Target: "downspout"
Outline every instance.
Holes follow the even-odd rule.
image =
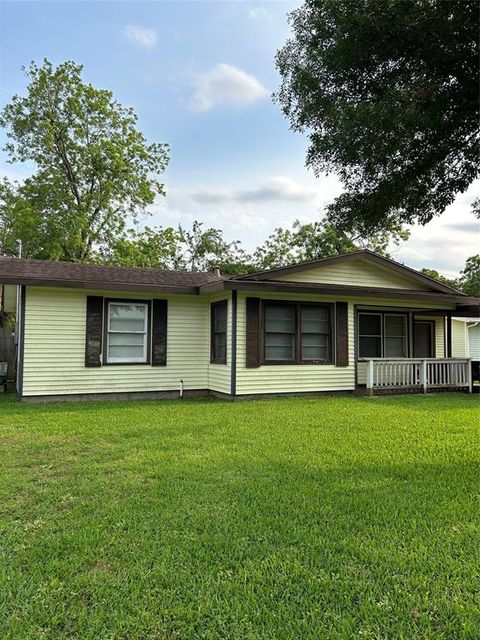
[[[21,395],[21,374],[20,370],[23,365],[22,358],[20,357],[22,346],[22,333],[21,329],[23,321],[22,314],[22,289],[21,285],[17,285],[16,290],[16,299],[15,330],[16,356],[15,358],[16,362],[16,389],[18,394]],[[22,240],[16,240],[17,248],[18,258],[22,258]]]
[[[237,291],[235,288],[232,292],[232,321],[231,325],[232,329],[231,334],[231,375],[230,394],[234,400],[236,394],[236,381],[237,359],[237,309],[238,305],[237,296]]]

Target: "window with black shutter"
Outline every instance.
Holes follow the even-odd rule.
[[[263,364],[327,364],[333,362],[332,349],[332,304],[264,301],[263,334]]]

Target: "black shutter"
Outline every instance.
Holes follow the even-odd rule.
[[[348,303],[344,302],[337,302],[336,305],[336,366],[348,366],[349,364],[348,327]]]
[[[103,298],[99,296],[87,296],[86,305],[86,332],[85,355],[85,367],[101,367],[102,346],[103,310]]]
[[[152,366],[166,366],[167,362],[167,330],[168,300],[153,300],[152,334],[152,357],[151,362]]]
[[[246,367],[253,368],[259,367],[261,363],[261,300],[260,298],[246,298]]]

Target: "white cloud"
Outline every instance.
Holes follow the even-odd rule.
[[[193,78],[194,92],[190,102],[191,110],[199,112],[206,112],[217,106],[223,105],[236,106],[249,106],[258,100],[268,96],[268,91],[255,77],[233,66],[221,62],[206,72],[197,74]]]
[[[188,192],[188,196],[194,201],[199,204],[251,203],[263,203],[276,201],[293,202],[313,202],[317,200],[319,196],[319,192],[313,189],[307,188],[291,179],[283,176],[281,177],[273,177],[256,186],[250,188],[232,189],[209,188],[195,189]]]
[[[411,236],[409,240],[394,252],[395,258],[414,268],[420,269],[424,267],[432,268],[449,277],[455,277],[464,266],[467,257],[478,253],[478,248],[480,244],[480,222],[472,215],[471,204],[475,196],[480,195],[480,181],[475,181],[466,193],[459,195],[443,214],[435,218],[425,226],[416,226],[411,229]]]
[[[265,7],[260,5],[260,6],[249,7],[248,13],[249,17],[253,20],[261,19],[265,19],[269,20],[270,19],[270,15],[266,8]]]
[[[140,47],[145,48],[154,48],[157,42],[157,35],[155,30],[151,28],[139,25],[127,25],[124,30],[124,34],[127,40]]]

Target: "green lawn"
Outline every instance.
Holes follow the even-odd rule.
[[[233,404],[216,400],[26,405],[9,398],[0,399],[1,470],[0,475],[0,638],[4,640],[83,639],[100,640],[211,640],[449,639],[478,638],[480,626],[475,571],[478,560],[479,417],[478,399],[461,393],[432,396],[263,400]]]

